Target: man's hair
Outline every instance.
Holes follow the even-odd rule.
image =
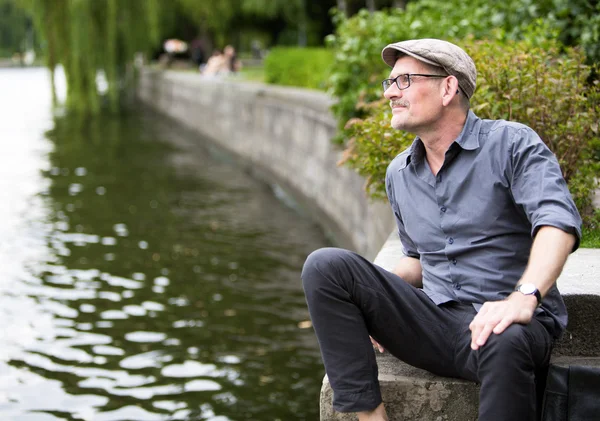
[[[460,92],[459,93],[459,98],[461,107],[466,111],[469,111],[470,107],[470,100],[462,91]]]

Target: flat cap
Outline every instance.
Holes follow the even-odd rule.
[[[418,39],[403,41],[387,45],[382,51],[382,60],[391,67],[394,67],[397,58],[403,55],[408,55],[418,60],[434,66],[442,67],[448,74],[456,77],[461,89],[468,98],[471,98],[475,90],[477,73],[473,60],[464,50],[454,44],[446,41],[435,39]]]

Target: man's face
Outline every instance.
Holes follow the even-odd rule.
[[[389,99],[393,114],[391,124],[393,128],[407,131],[418,135],[425,130],[431,130],[438,119],[442,107],[441,98],[440,82],[444,78],[428,78],[415,76],[407,89],[400,90],[395,82],[384,93],[385,98]],[[392,79],[402,74],[432,74],[431,68],[419,61],[409,56],[403,56],[398,59],[389,76]],[[443,72],[434,72],[438,75]]]

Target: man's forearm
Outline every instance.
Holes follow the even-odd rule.
[[[395,268],[394,267],[393,273],[399,276],[405,281],[410,284],[418,288],[422,287],[422,268],[420,262],[420,260],[412,257],[405,256],[400,260]]]
[[[527,267],[518,283],[529,283],[534,284],[543,297],[556,281],[576,240],[573,235],[551,226],[543,226],[538,232],[533,243]],[[491,334],[500,334],[513,323],[521,323],[526,324],[531,321],[538,303],[536,297],[532,295],[524,295],[516,291],[505,300],[485,302],[469,326],[472,338],[471,347],[475,351],[485,344]]]
[[[519,283],[533,283],[544,297],[559,276],[576,240],[575,236],[552,226],[544,226],[539,229],[534,240],[531,251],[527,267],[520,280]]]

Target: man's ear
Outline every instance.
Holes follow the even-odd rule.
[[[457,78],[454,76],[448,76],[441,85],[442,95],[442,104],[445,106],[449,105],[452,100],[455,96],[459,94],[459,87]]]

